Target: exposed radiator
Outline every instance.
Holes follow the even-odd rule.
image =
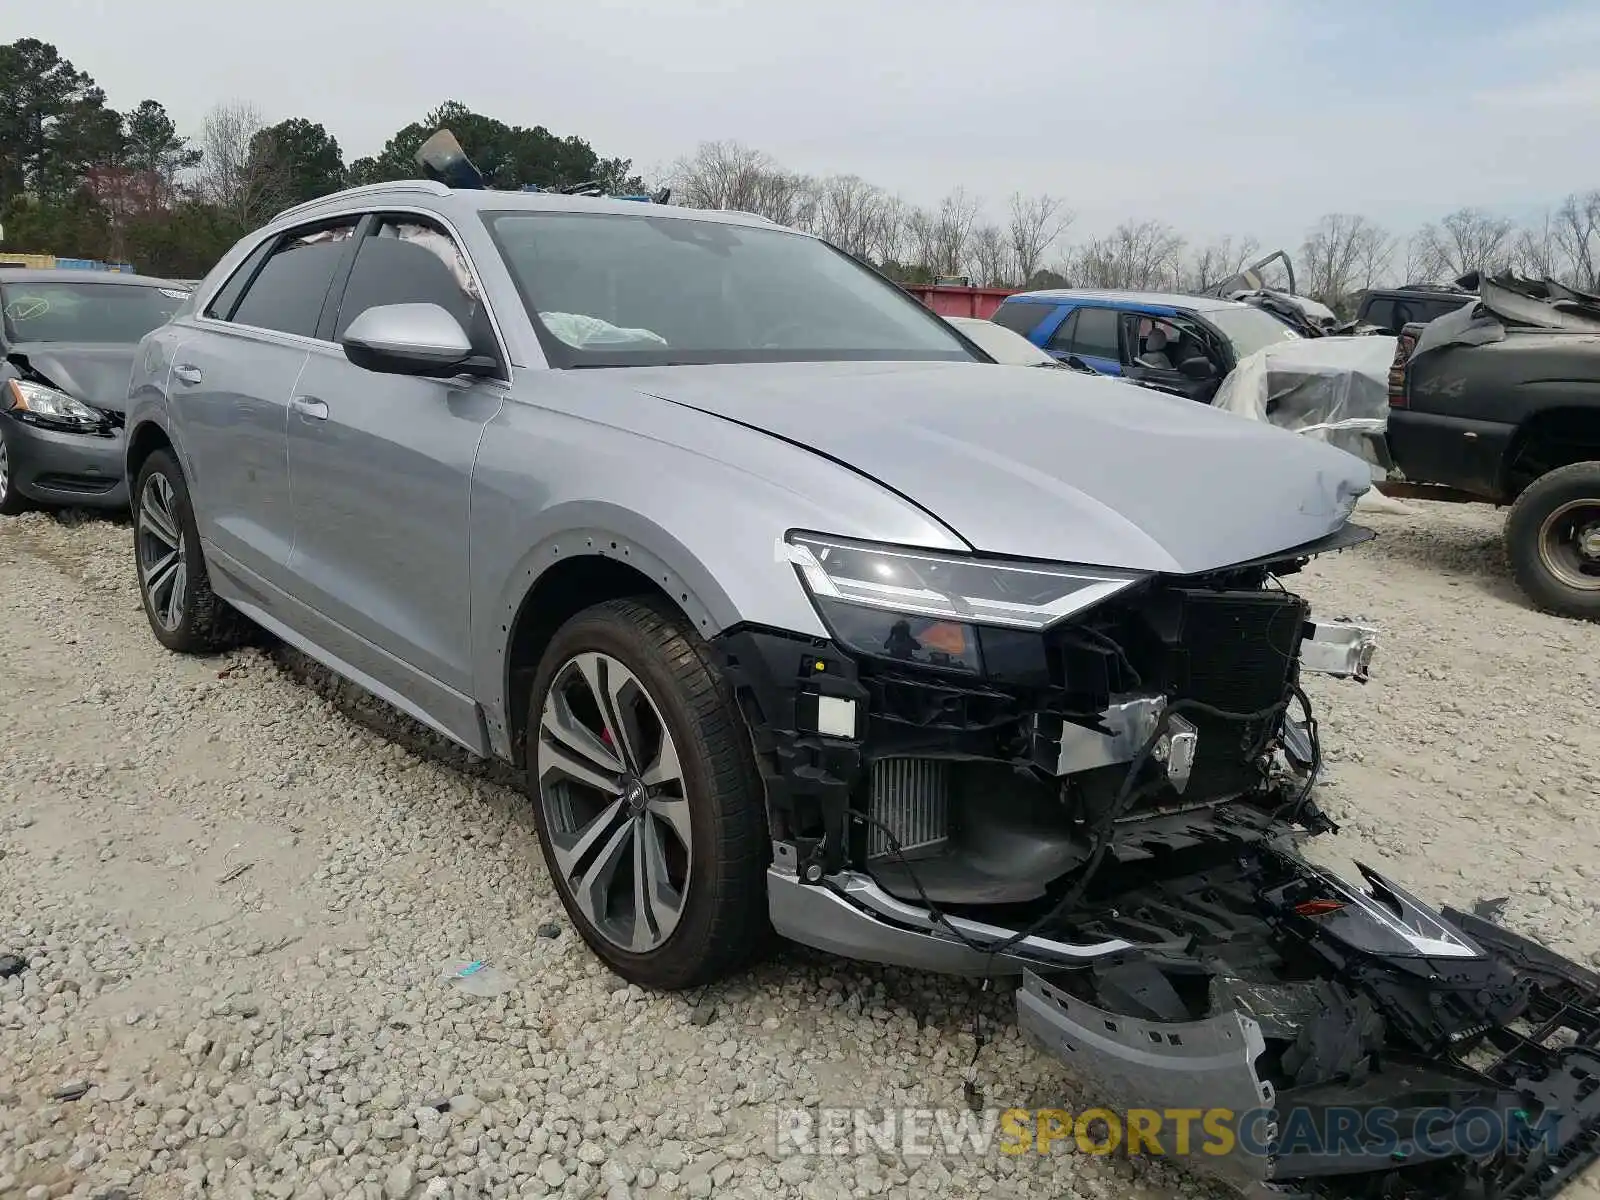
[[[892,832],[902,851],[924,850],[944,843],[949,837],[950,801],[950,762],[922,758],[898,757],[877,760],[872,766],[869,814],[888,831],[876,824],[868,827],[868,859],[883,858],[891,854],[888,830]]]

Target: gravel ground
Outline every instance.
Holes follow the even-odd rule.
[[[521,807],[504,778],[280,649],[192,661],[159,650],[138,609],[126,526],[32,515],[0,523],[0,948],[27,956],[28,969],[0,985],[0,1196],[280,1197],[781,1195],[816,1196],[1170,1197],[1220,1194],[1164,1164],[1074,1156],[782,1159],[772,1150],[776,1109],[822,1104],[961,1109],[976,1008],[986,1014],[977,1077],[991,1106],[1073,1103],[1059,1069],[1019,1041],[1006,997],[919,973],[872,969],[792,948],[748,975],[695,996],[658,996],[620,985],[576,939],[551,891]],[[1600,794],[1600,629],[1532,613],[1514,591],[1499,560],[1499,516],[1487,509],[1413,505],[1411,515],[1373,517],[1380,541],[1322,562],[1295,583],[1326,615],[1373,619],[1387,632],[1372,684],[1315,683],[1331,777],[1321,799],[1344,829],[1314,853],[1342,868],[1359,857],[1440,903],[1509,895],[1506,922],[1586,961],[1595,956]],[[483,959],[517,983],[493,999],[464,995],[440,979],[441,963]]]

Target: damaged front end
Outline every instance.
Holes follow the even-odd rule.
[[[1297,839],[1333,828],[1310,794],[1322,761],[1316,722],[1300,676],[1310,670],[1365,681],[1376,645],[1372,629],[1321,620],[1279,582],[1314,556],[1369,537],[1351,525],[1319,543],[1192,577],[976,561],[794,534],[783,545],[834,637],[816,640],[746,627],[718,639],[724,667],[752,731],[767,790],[774,859],[768,877],[772,924],[789,939],[858,959],[972,976],[1018,975],[1021,1028],[1070,1067],[1095,1102],[1124,1109],[1228,1111],[1236,1129],[1226,1151],[1196,1147],[1193,1164],[1263,1194],[1510,1197],[1550,1195],[1592,1159],[1600,1114],[1600,978],[1484,921],[1428,907],[1370,871],[1363,891],[1310,864],[1293,849]],[[1486,1114],[1506,1136],[1484,1142]]]

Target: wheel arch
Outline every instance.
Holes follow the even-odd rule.
[[[1563,406],[1544,409],[1531,415],[1517,428],[1504,459],[1502,486],[1508,496],[1515,498],[1533,481],[1549,471],[1581,461],[1600,460],[1600,406]]]
[[[525,765],[524,748],[532,677],[546,644],[561,624],[590,606],[612,599],[648,597],[678,613],[700,636],[709,638],[730,623],[733,605],[708,572],[679,542],[660,531],[671,547],[664,553],[611,529],[592,526],[549,537],[526,556],[513,578],[521,585],[511,590],[494,623],[494,637],[500,648],[495,672],[501,704],[485,712],[491,744],[520,769]]]
[[[128,434],[125,456],[125,469],[130,493],[144,464],[153,453],[160,449],[174,450],[172,440],[162,425],[153,420],[146,420],[135,426]]]

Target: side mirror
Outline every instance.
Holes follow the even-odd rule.
[[[471,343],[458,321],[441,306],[427,302],[375,306],[364,311],[351,323],[339,341],[350,363],[373,372],[440,378],[480,372],[486,360],[474,355]]]
[[[1209,360],[1199,357],[1195,357],[1181,360],[1177,367],[1180,373],[1191,380],[1200,381],[1209,380],[1215,376],[1215,370]]]

